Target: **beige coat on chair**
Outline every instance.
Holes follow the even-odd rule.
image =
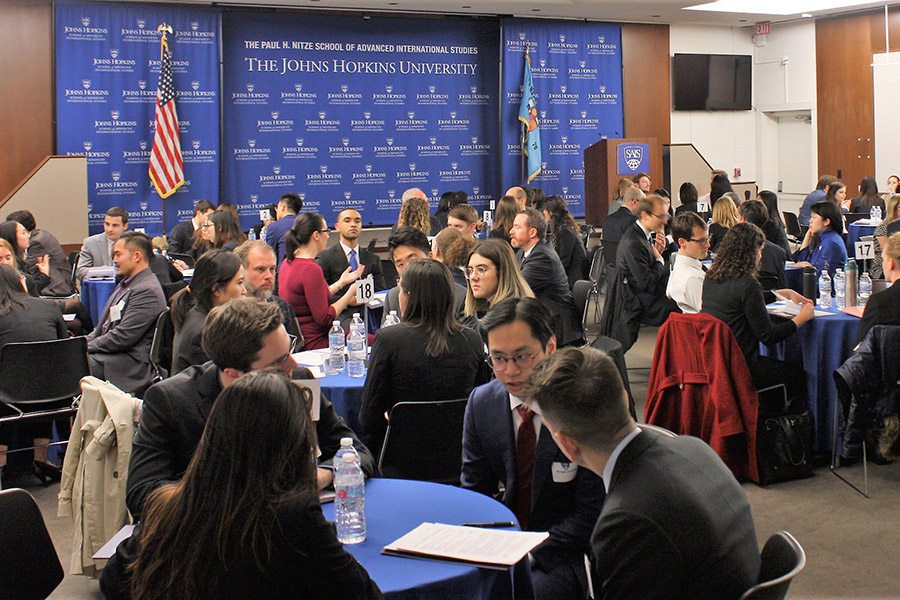
[[[125,501],[126,481],[136,418],[141,401],[110,384],[91,376],[81,379],[82,396],[81,403],[72,430],[63,466],[58,503],[58,516],[74,516],[73,550],[70,574],[90,574],[105,567],[106,561],[91,558],[127,521]]]

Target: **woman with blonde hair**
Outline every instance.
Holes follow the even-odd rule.
[[[523,276],[510,245],[500,240],[490,239],[479,242],[468,256],[465,274],[468,281],[464,312],[467,324],[481,318],[494,304],[508,297],[536,297]]]
[[[888,224],[900,217],[900,194],[893,194],[888,199],[886,205],[886,211],[882,222],[876,228],[874,235],[875,244],[874,245],[875,257],[870,272],[872,277],[878,279],[886,279],[883,267],[882,249],[885,248],[888,239],[887,232]]]
[[[432,242],[432,248],[429,257],[443,263],[449,268],[454,282],[463,287],[468,286],[463,270],[469,255],[476,243],[475,239],[454,228],[449,227],[440,231],[434,238]]]
[[[400,227],[411,226],[423,231],[427,235],[435,235],[440,227],[432,221],[429,205],[427,200],[423,198],[414,196],[403,201],[397,222],[393,229],[394,231]]]
[[[724,195],[714,203],[712,218],[712,223],[709,228],[710,242],[709,252],[715,252],[728,230],[740,221],[736,205],[730,197]]]
[[[631,179],[625,178],[621,178],[618,183],[615,189],[609,206],[608,213],[610,215],[617,211],[622,205],[625,192],[627,189],[636,185]]]

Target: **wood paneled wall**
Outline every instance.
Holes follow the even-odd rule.
[[[53,93],[52,6],[50,0],[0,0],[0,37],[3,41],[4,50],[0,55],[0,79],[3,89],[2,97],[3,109],[0,113],[0,131],[3,139],[0,145],[0,198],[3,198],[47,156],[53,154]]]
[[[669,25],[622,24],[623,81],[625,137],[631,138],[650,137],[657,138],[661,145],[670,143],[671,131],[670,113],[671,109],[669,38]],[[657,183],[662,184],[661,173]]]

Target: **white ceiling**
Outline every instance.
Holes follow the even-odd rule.
[[[208,0],[182,0],[176,3],[215,4],[221,6],[245,6],[310,8],[323,10],[334,9],[380,12],[389,11],[446,14],[503,15],[645,23],[680,23],[749,26],[758,21],[784,22],[801,18],[800,14],[777,17],[755,14],[718,13],[682,10],[682,8],[700,3],[705,0],[475,0],[239,0],[220,2]],[[867,4],[846,9],[812,12],[813,16],[857,11],[885,6],[885,2],[873,2]],[[151,1],[155,0],[127,0],[132,2]],[[172,2],[177,0],[162,0]]]

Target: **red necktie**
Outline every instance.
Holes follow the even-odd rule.
[[[520,405],[516,408],[522,420],[518,428],[516,445],[517,477],[516,503],[514,511],[519,520],[522,530],[527,530],[529,525],[531,513],[531,495],[536,443],[536,435],[533,423],[534,411],[524,405]]]

